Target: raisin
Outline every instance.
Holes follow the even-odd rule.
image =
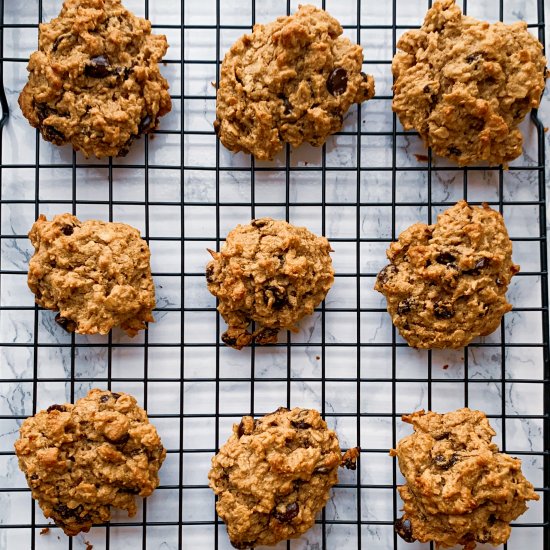
[[[52,46],[52,52],[58,51],[57,50],[62,41],[66,38],[70,37],[72,35],[69,33],[65,33],[67,34],[62,34],[57,37],[56,38]]]
[[[299,511],[299,504],[296,502],[287,505],[284,513],[279,512],[276,508],[273,512],[273,516],[281,523],[288,523],[298,515]]]
[[[104,403],[108,401],[110,397],[111,396],[106,395],[102,395],[99,400],[100,403]]]
[[[131,135],[127,142],[122,146],[117,155],[119,157],[123,157],[127,155],[131,147],[137,136],[133,135]]]
[[[450,155],[459,156],[462,154],[462,151],[458,148],[454,146],[452,146],[448,148],[448,151]]]
[[[454,310],[451,304],[442,302],[439,302],[434,305],[434,314],[436,318],[441,319],[448,319],[452,318],[455,314]]]
[[[70,333],[74,332],[76,328],[76,323],[73,321],[65,317],[62,317],[59,312],[55,317],[55,322],[65,330]]]
[[[206,279],[208,283],[213,283],[214,281],[214,276],[213,278],[214,272],[214,266],[211,264],[209,264],[206,269]]]
[[[255,542],[251,542],[243,541],[244,542],[238,541],[234,541],[230,540],[232,546],[238,550],[246,550],[254,547],[255,546]]]
[[[66,407],[63,405],[54,404],[50,406],[49,406],[47,410],[48,414],[49,413],[55,410],[62,412],[64,412],[66,411]]]
[[[480,132],[485,126],[485,122],[483,119],[477,118],[472,118],[470,123],[470,127],[475,130]]]
[[[450,434],[449,432],[443,432],[443,433],[433,436],[436,441],[438,441],[449,438]]]
[[[279,95],[279,99],[281,99],[283,103],[284,107],[284,114],[287,115],[291,114],[293,108],[292,104],[287,97],[283,95]]]
[[[356,458],[355,458],[349,457],[351,458],[347,458],[342,462],[341,466],[347,469],[354,471],[357,469],[357,465]]]
[[[330,94],[336,97],[342,94],[346,91],[347,87],[348,81],[347,71],[342,67],[338,67],[333,70],[330,74],[327,80],[327,88]]]
[[[121,397],[121,394],[114,392],[111,393],[111,394],[114,399],[117,400]]]
[[[254,219],[256,220],[252,220],[251,223],[252,227],[256,228],[260,228],[265,226],[269,222],[265,219]]]
[[[30,477],[31,480],[37,480],[39,476],[36,474],[32,474]]]
[[[381,285],[385,285],[388,281],[390,279],[398,272],[398,270],[394,265],[390,264],[382,269],[379,273],[377,277],[377,282]]]
[[[41,130],[43,136],[46,140],[51,142],[57,145],[61,145],[65,143],[66,139],[64,134],[51,125],[44,125]]]
[[[221,125],[220,121],[217,119],[216,119],[213,124],[214,131],[217,136],[218,136]]]
[[[228,346],[232,347],[236,345],[237,343],[237,339],[228,335],[226,334],[228,333],[224,333],[221,338],[224,343]]]
[[[69,508],[65,505],[59,505],[53,509],[64,519],[69,519],[71,518],[80,519],[80,517],[80,515],[83,509],[82,505],[78,505],[77,507],[73,509]],[[81,519],[85,520],[88,516],[87,514],[81,518]]]
[[[470,64],[471,64],[475,61],[480,58],[480,54],[478,53],[473,53],[475,54],[471,54],[466,57],[466,62]]]
[[[278,288],[269,286],[265,290],[271,292],[274,299],[273,304],[273,308],[276,310],[281,310],[284,306],[288,305],[285,292]],[[266,303],[269,302],[269,295],[265,294]]]
[[[103,55],[91,58],[89,63],[85,66],[84,70],[84,74],[89,77],[96,78],[105,78],[111,74],[111,67],[108,59]]]
[[[114,443],[119,447],[123,446],[130,438],[130,437],[129,433],[125,433],[118,439],[114,440],[107,437],[105,438],[112,443]]]
[[[394,528],[397,534],[406,542],[412,543],[416,540],[413,534],[412,527],[411,523],[409,519],[400,518],[395,520],[394,524]]]
[[[261,345],[277,342],[277,335],[280,329],[274,328],[264,328],[255,336],[254,341]]]
[[[440,253],[436,258],[436,261],[440,264],[444,265],[449,264],[455,261],[456,257],[450,253],[448,252],[442,252],[444,253]]]
[[[411,300],[407,299],[405,300],[404,300],[398,304],[397,313],[401,315],[407,313],[411,311],[411,304],[412,304]]]
[[[73,226],[69,225],[65,225],[65,226],[61,228],[61,231],[64,235],[69,236],[73,234],[74,232],[74,230]]]
[[[444,456],[440,454],[434,457],[434,461],[437,467],[443,470],[447,470],[451,468],[459,460],[457,456],[453,454],[449,460],[446,460]]]
[[[140,122],[138,130],[140,134],[145,132],[149,130],[154,125],[152,124],[153,120],[150,115],[147,114]]]
[[[311,425],[310,424],[303,421],[291,421],[292,426],[297,429],[306,429],[311,428]]]
[[[431,91],[430,87],[429,85],[425,85],[423,89],[423,93],[430,93]]]
[[[483,257],[475,263],[475,269],[478,270],[483,269],[489,265],[490,264],[490,260],[488,258],[484,257]]]
[[[244,425],[242,421],[241,421],[238,427],[238,432],[237,434],[239,439],[245,434]]]
[[[39,120],[39,122],[42,122],[51,115],[56,113],[55,111],[50,108],[47,104],[44,103],[40,103],[35,105],[36,111],[37,116]]]
[[[488,519],[488,522],[491,526],[495,524],[496,520],[496,518],[494,514],[491,514]]]

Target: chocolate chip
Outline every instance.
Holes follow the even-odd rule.
[[[436,441],[440,441],[444,439],[448,439],[450,435],[450,433],[448,432],[443,432],[443,433],[436,435],[433,436]]]
[[[379,273],[377,277],[377,282],[381,285],[385,285],[394,275],[398,273],[398,269],[392,264],[390,264],[382,269]]]
[[[102,395],[99,399],[99,401],[100,403],[104,403],[108,401],[110,398],[111,397],[107,395]]]
[[[208,283],[213,283],[214,281],[214,276],[213,278],[214,272],[214,266],[211,264],[209,264],[206,269],[206,279]]]
[[[451,304],[443,302],[439,302],[434,305],[434,314],[436,318],[441,319],[448,319],[452,318],[455,314],[454,310]]]
[[[437,467],[443,470],[448,470],[458,462],[459,458],[453,454],[449,460],[446,460],[444,455],[439,454],[434,457],[434,461]]]
[[[74,332],[76,329],[76,323],[73,321],[65,317],[62,317],[60,313],[58,313],[55,317],[55,322],[66,331],[70,333]]]
[[[410,312],[412,303],[411,300],[407,299],[402,301],[398,304],[397,313],[401,315]]]
[[[455,261],[456,260],[455,256],[450,253],[446,252],[442,253],[441,253],[436,257],[436,261],[440,264],[445,264],[443,265],[449,264]]]
[[[239,439],[245,434],[244,425],[242,421],[241,421],[238,427],[238,431],[237,434]]]
[[[153,120],[152,120],[151,116],[147,114],[140,122],[138,130],[140,134],[145,132],[151,128]]]
[[[484,257],[477,261],[475,265],[475,269],[478,270],[482,269],[486,267],[490,264],[490,260],[488,258]]]
[[[54,404],[50,406],[49,406],[47,410],[48,414],[49,413],[55,410],[62,412],[64,412],[66,411],[66,407],[63,405]]]
[[[74,231],[74,227],[70,225],[66,225],[61,228],[61,232],[65,235],[68,236],[72,235]]]
[[[65,143],[66,139],[63,133],[58,130],[54,127],[50,125],[44,125],[41,129],[41,133],[46,140],[51,142],[57,145],[61,145]]]
[[[347,71],[342,67],[338,67],[333,70],[330,74],[327,81],[327,88],[330,94],[336,97],[342,94],[346,91],[347,87],[348,81]]]
[[[307,423],[303,421],[291,421],[292,426],[297,429],[302,429],[300,430],[311,428],[311,424]]]
[[[96,78],[105,78],[111,74],[111,67],[108,59],[103,55],[91,58],[89,63],[87,63],[84,70],[84,74],[89,77]]]
[[[226,334],[228,333],[223,333],[221,338],[224,343],[228,346],[234,347],[237,343],[237,339],[228,335]]]
[[[409,519],[400,518],[395,520],[394,524],[394,528],[398,535],[406,542],[412,543],[417,539],[413,536],[412,527],[411,523]]]
[[[273,512],[273,516],[281,523],[288,523],[298,515],[299,511],[299,505],[296,501],[287,505],[286,510],[284,513],[279,512],[276,508]]]
[[[459,156],[462,154],[461,150],[454,146],[452,146],[448,148],[448,151],[450,155]]]

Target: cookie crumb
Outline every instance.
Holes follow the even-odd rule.
[[[450,367],[448,366],[450,365],[446,364],[441,367],[443,370],[446,370]]]
[[[421,154],[415,154],[415,156],[419,162],[427,162],[429,161],[429,157],[427,155]]]
[[[357,466],[357,461],[360,455],[360,447],[355,447],[347,450],[342,457],[341,463],[341,467],[344,467],[350,470],[356,470]]]
[[[39,534],[42,535],[46,535],[50,532],[50,528],[48,527],[44,527],[46,528],[42,528]]]

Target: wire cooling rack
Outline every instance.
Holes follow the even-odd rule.
[[[156,32],[167,34],[170,48],[163,71],[170,82],[174,108],[154,135],[138,141],[126,159],[87,160],[72,151],[45,143],[21,116],[16,99],[26,80],[26,59],[36,47],[38,22],[52,19],[60,10],[60,0],[0,1],[1,154],[0,241],[0,549],[86,548],[103,549],[231,548],[223,525],[216,516],[212,492],[206,487],[210,459],[242,414],[262,415],[280,406],[317,407],[339,435],[343,447],[362,446],[358,472],[345,471],[317,525],[300,540],[279,544],[278,549],[427,548],[431,545],[404,544],[391,528],[401,506],[396,487],[403,479],[388,452],[406,432],[399,415],[421,408],[445,411],[467,405],[488,412],[501,449],[522,458],[524,471],[542,497],[516,522],[507,548],[549,548],[550,433],[548,287],[545,217],[545,156],[542,125],[535,112],[522,126],[526,139],[524,154],[508,169],[458,168],[426,153],[415,133],[405,132],[391,111],[391,61],[399,35],[419,25],[428,6],[427,0],[368,2],[349,0],[316,2],[341,20],[347,36],[364,45],[365,71],[375,75],[377,97],[348,114],[343,130],[319,150],[305,145],[295,152],[288,148],[272,163],[256,162],[241,154],[232,156],[217,141],[211,124],[215,117],[215,83],[223,55],[234,40],[257,22],[266,22],[297,9],[297,2],[240,0],[231,1],[126,0],[126,7],[151,19]],[[12,450],[21,420],[52,403],[76,400],[93,387],[118,389],[134,393],[160,431],[169,455],[161,472],[161,485],[133,519],[115,512],[112,523],[70,540],[48,523],[32,500]],[[514,260],[523,266],[508,292],[514,307],[498,331],[460,351],[421,351],[409,349],[391,325],[382,297],[373,290],[376,273],[385,263],[385,249],[399,232],[415,221],[432,222],[439,212],[463,197],[476,204],[486,201],[504,214],[514,245]],[[54,314],[36,307],[26,285],[26,270],[32,251],[26,235],[36,217],[69,211],[81,217],[123,221],[138,227],[150,244],[157,297],[156,324],[132,340],[116,330],[109,337],[68,335],[53,322]],[[323,306],[302,324],[299,334],[287,334],[278,345],[236,351],[219,343],[223,325],[203,281],[208,248],[218,248],[232,226],[263,215],[284,218],[330,237],[337,279]],[[531,31],[544,41],[544,0],[468,2],[462,5],[472,15],[493,20],[527,20]]]

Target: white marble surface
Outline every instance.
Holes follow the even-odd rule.
[[[3,132],[2,179],[1,247],[0,314],[0,377],[0,422],[0,487],[10,489],[0,493],[0,550],[30,549],[33,536],[38,549],[70,548],[68,540],[57,528],[42,536],[26,527],[2,529],[2,525],[23,526],[31,522],[31,497],[11,452],[21,420],[12,418],[33,414],[33,389],[38,409],[84,395],[93,386],[107,387],[110,372],[112,388],[134,393],[147,408],[171,452],[161,472],[161,486],[132,521],[117,512],[108,532],[102,527],[74,538],[71,548],[123,549],[143,548],[165,550],[178,548],[178,527],[154,524],[179,520],[179,451],[183,450],[182,548],[215,548],[214,525],[186,525],[215,519],[214,502],[206,477],[213,449],[229,435],[231,422],[244,413],[264,413],[282,405],[324,408],[329,424],[338,431],[343,447],[358,444],[364,449],[360,472],[342,472],[341,483],[349,486],[336,489],[326,509],[326,519],[343,521],[326,525],[326,548],[394,548],[392,526],[375,523],[393,521],[393,463],[386,453],[392,445],[392,422],[398,438],[410,431],[390,415],[425,407],[444,412],[464,405],[467,391],[468,405],[508,419],[492,419],[498,442],[514,453],[543,450],[542,420],[513,417],[543,415],[542,384],[524,383],[544,375],[541,347],[507,347],[501,343],[540,344],[542,340],[541,314],[526,309],[541,306],[541,278],[527,274],[541,270],[539,244],[526,239],[539,236],[538,209],[528,205],[504,206],[503,213],[514,241],[514,256],[524,272],[511,284],[510,299],[517,309],[506,316],[503,329],[466,350],[425,352],[398,346],[392,373],[392,327],[387,313],[368,310],[384,308],[383,298],[372,290],[373,277],[358,274],[373,274],[385,264],[385,243],[368,242],[374,238],[390,238],[416,220],[428,220],[428,201],[452,203],[464,196],[464,179],[467,173],[467,198],[472,201],[538,201],[537,172],[514,169],[504,173],[501,196],[498,170],[465,172],[436,159],[433,166],[452,168],[432,172],[430,198],[427,171],[397,172],[395,224],[390,207],[378,204],[391,202],[391,170],[345,171],[337,168],[392,167],[392,136],[341,135],[328,140],[323,161],[332,169],[322,178],[323,151],[307,146],[291,153],[289,165],[308,169],[291,173],[287,192],[284,154],[271,163],[257,163],[253,181],[256,206],[251,206],[251,172],[231,169],[250,166],[250,158],[219,149],[219,221],[216,225],[216,142],[213,134],[160,134],[148,140],[149,170],[148,197],[145,191],[145,169],[124,169],[125,164],[143,165],[145,140],[138,141],[128,157],[114,160],[113,185],[109,189],[107,162],[95,160],[76,168],[73,186],[72,151],[38,141],[17,107],[17,96],[26,79],[25,62],[6,61],[4,83],[10,106],[10,118]],[[147,334],[131,339],[115,330],[110,351],[107,337],[75,337],[75,344],[54,322],[52,312],[36,312],[24,278],[32,248],[25,236],[39,211],[47,216],[73,209],[82,218],[108,218],[111,199],[113,220],[131,223],[150,238],[159,309]],[[326,301],[326,309],[301,323],[302,331],[290,338],[300,346],[238,351],[215,346],[224,323],[216,324],[215,302],[205,289],[202,273],[209,248],[235,224],[263,214],[284,218],[289,201],[289,218],[333,239],[335,269],[339,275]],[[173,112],[162,121],[161,130],[210,131],[215,109],[213,82],[216,77],[216,33],[214,29],[185,30],[183,49],[179,29],[167,29],[170,62],[163,70],[175,95],[195,95],[200,99],[175,100]],[[215,0],[186,1],[183,15],[176,0],[150,0],[149,16],[155,25],[205,25],[216,24]],[[377,97],[391,95],[392,30],[366,29],[359,33],[370,71],[376,78]],[[348,115],[344,131],[355,132],[358,121],[365,132],[392,132],[390,100],[376,99]],[[23,59],[36,47],[36,28],[4,30],[4,57]],[[221,1],[220,12],[222,25],[251,25],[253,4],[250,0]],[[38,1],[5,1],[5,23],[37,23]],[[331,0],[325,6],[347,26],[345,34],[357,40],[357,6],[354,0]],[[421,167],[414,155],[425,151],[417,137],[397,137],[396,167]],[[361,2],[362,25],[392,24],[391,2]],[[504,0],[504,21],[537,21],[535,0]],[[516,527],[508,545],[509,549],[542,548],[542,527]],[[426,0],[398,0],[397,24],[418,26],[427,6]],[[524,155],[510,165],[514,168],[536,165],[535,129],[530,119],[522,125],[527,137]],[[287,11],[285,0],[256,2],[255,21],[267,21]],[[494,20],[499,16],[498,0],[468,1],[469,14]],[[542,456],[524,455],[524,473],[539,489],[543,484]],[[312,550],[324,548],[320,524],[289,547]],[[540,523],[543,518],[542,498],[517,523]],[[243,32],[241,28],[220,31],[220,54]],[[44,20],[56,15],[61,0],[42,0]],[[220,374],[219,397],[219,440],[215,438],[216,374]],[[230,549],[224,526],[218,525],[219,549]],[[550,100],[546,94],[540,116],[550,127]],[[180,390],[184,415],[205,414],[205,418],[184,417],[182,442],[180,438]],[[126,6],[144,15],[144,0],[126,0]],[[419,549],[430,546],[398,542],[398,548]],[[392,404],[392,374],[396,381],[396,403]],[[35,506],[37,525],[47,523]],[[181,75],[182,48],[185,56],[185,75]],[[357,382],[357,369],[369,381]],[[186,171],[170,169],[183,161]],[[249,378],[255,376],[253,401]],[[192,60],[210,60],[208,64],[186,63]],[[140,523],[145,516],[149,524],[145,532]],[[373,414],[357,420],[357,412]],[[363,487],[358,499],[357,476]],[[321,347],[322,336],[332,347]],[[173,382],[184,373],[185,383]],[[87,162],[78,153],[77,164]]]

